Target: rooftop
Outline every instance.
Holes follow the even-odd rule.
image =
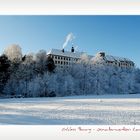
[[[108,55],[106,55],[105,58],[109,61],[131,61],[131,60],[127,58],[119,57]]]
[[[133,62],[129,59],[127,58],[120,57],[109,55],[105,55],[103,58],[108,61],[121,61],[119,62],[124,61],[128,61],[131,62],[129,61]],[[99,54],[101,53],[97,53],[96,57],[101,57]]]
[[[64,53],[62,50],[58,49],[51,49],[47,54],[47,55],[52,54],[53,55],[62,56],[74,58],[80,58],[81,56],[82,55],[87,53],[84,52],[76,52],[78,51],[73,52],[64,50]],[[104,52],[99,52],[99,53],[96,54],[96,56],[88,55],[89,59],[94,58],[92,57],[97,58],[99,58],[97,57],[102,58],[103,56],[104,60],[111,61],[118,61],[119,62],[124,61],[133,62],[133,61],[127,58],[120,57],[109,55],[105,55],[105,52],[104,55],[104,56],[99,55]]]
[[[72,52],[64,50],[64,53],[62,50],[58,49],[51,49],[47,54],[47,55],[51,54],[61,56],[69,57],[76,58],[80,58],[83,53],[84,55],[84,52]]]

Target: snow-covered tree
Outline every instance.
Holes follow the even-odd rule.
[[[84,53],[76,64],[72,64],[69,68],[58,69],[58,68],[54,70],[55,66],[52,58],[46,55],[46,51],[40,50],[36,55],[30,54],[26,55],[22,57],[21,49],[18,47],[10,47],[5,50],[5,54],[11,61],[8,69],[9,77],[5,83],[3,93],[10,95],[17,95],[21,94],[26,97],[46,97],[63,96],[76,95],[80,95],[97,94],[95,95],[104,94],[126,94],[140,92],[140,69],[133,69],[123,68],[115,66],[110,66],[105,64],[103,59],[97,54],[93,59]],[[0,65],[1,68],[0,71],[2,71],[4,65]],[[2,64],[2,60],[0,57],[0,64]],[[14,52],[9,52],[12,50]],[[0,75],[0,76],[2,80],[2,76]]]
[[[22,51],[20,46],[16,44],[13,44],[9,46],[4,50],[4,54],[8,57],[9,60],[14,61],[21,61],[22,59]]]
[[[138,68],[134,70],[134,79],[135,81],[134,86],[134,92],[136,93],[140,93],[140,69]]]
[[[43,75],[45,71],[46,73],[47,69],[47,58],[46,51],[45,50],[41,50],[36,54],[35,59],[36,64],[35,69],[36,73],[39,74]]]

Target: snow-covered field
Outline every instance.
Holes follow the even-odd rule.
[[[9,99],[0,99],[0,124],[14,124],[37,125],[132,125],[137,124],[135,125],[140,125],[140,94],[134,94],[132,95],[111,95],[89,96],[78,96],[68,97],[46,98],[31,98]]]

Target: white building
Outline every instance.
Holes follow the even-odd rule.
[[[59,68],[63,68],[65,67],[67,68],[78,61],[81,57],[81,56],[86,53],[82,52],[75,52],[74,50],[74,46],[73,48],[72,46],[71,51],[65,51],[63,48],[62,50],[56,49],[52,49],[46,54],[52,57],[56,66]],[[125,58],[117,57],[109,55],[105,55],[105,53],[104,52],[100,52],[96,54],[94,58],[94,56],[87,55],[90,57],[88,58],[92,58],[95,64],[98,64],[102,62],[103,63],[107,65],[112,65],[116,66],[115,65],[119,67],[125,67],[127,68],[134,67],[134,62],[129,59]]]
[[[73,48],[72,46],[71,51],[65,51],[63,48],[62,50],[56,49],[52,49],[46,54],[52,57],[56,66],[60,68],[62,68],[67,67],[67,68],[74,63],[76,63],[80,58],[83,53],[81,52],[75,52],[74,50],[74,46]]]
[[[111,65],[115,66],[128,68],[133,67],[134,67],[135,63],[134,65],[134,62],[127,58],[118,57],[109,55],[105,55],[105,53],[104,52],[100,52],[98,53],[97,53],[94,60],[96,61],[93,61],[97,64],[102,61],[103,63],[107,65]]]

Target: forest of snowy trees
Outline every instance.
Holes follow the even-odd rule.
[[[22,96],[23,97],[49,97],[60,96],[81,95],[85,95],[116,94],[129,94],[136,93],[140,92],[140,69],[136,68],[124,68],[113,66],[107,66],[102,63],[102,60],[98,65],[94,62],[95,58],[90,59],[85,55],[81,56],[81,59],[77,63],[72,65],[69,69],[58,69],[54,64],[53,60],[49,56],[48,58],[45,50],[41,50],[35,54],[28,54],[23,56],[22,51],[19,45],[11,45],[5,49],[3,53],[0,57],[0,92],[1,96],[9,97],[13,96],[14,97]]]

